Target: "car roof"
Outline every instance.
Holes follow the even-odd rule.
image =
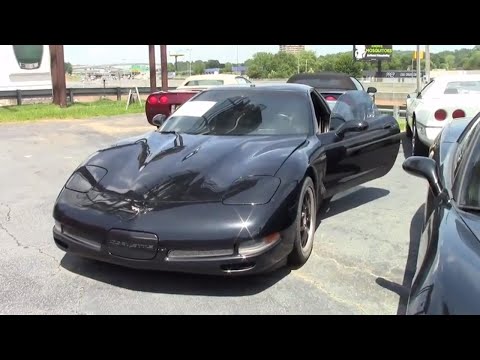
[[[306,93],[310,91],[313,87],[307,85],[295,83],[273,83],[255,84],[250,84],[229,85],[219,86],[215,86],[203,91],[222,91],[229,90],[248,89],[254,91],[270,90],[271,91],[289,91],[302,93]]]
[[[291,76],[289,80],[294,79],[319,79],[323,78],[334,79],[339,79],[350,78],[351,76],[347,74],[343,73],[331,72],[319,72],[315,73],[306,73],[296,74],[292,76]]]

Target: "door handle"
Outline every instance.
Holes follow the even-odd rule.
[[[383,129],[389,129],[393,127],[393,124],[389,123],[391,124],[385,124],[383,127]]]

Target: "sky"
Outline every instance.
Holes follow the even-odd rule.
[[[65,61],[69,62],[75,65],[94,65],[127,63],[148,63],[148,49],[147,45],[64,45]],[[190,61],[201,60],[205,61],[211,59],[218,60],[222,63],[229,62],[235,64],[237,61],[241,63],[250,58],[257,52],[268,52],[275,53],[279,50],[279,45],[167,45],[167,54],[185,54],[178,60]],[[306,45],[306,50],[313,50],[319,55],[324,55],[348,51],[352,50],[353,45]],[[430,51],[434,53],[446,50],[454,50],[464,48],[473,48],[474,45],[430,45]],[[415,50],[417,45],[393,45],[393,50]],[[158,63],[160,61],[159,52],[159,46],[156,46],[156,58]],[[174,58],[169,56],[169,62],[173,62]]]

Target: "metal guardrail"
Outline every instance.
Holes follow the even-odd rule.
[[[68,101],[73,102],[75,95],[82,96],[117,96],[117,100],[121,100],[122,95],[128,95],[130,90],[135,90],[135,88],[121,87],[114,88],[67,88],[67,95]],[[52,89],[33,89],[31,90],[14,90],[0,91],[0,99],[17,99],[17,105],[22,105],[22,99],[43,98],[52,98]],[[138,87],[139,94],[151,94],[150,87]],[[169,87],[169,90],[174,90],[176,87]]]
[[[128,95],[129,91],[136,88],[122,87],[116,87],[114,88],[67,88],[67,97],[69,102],[73,102],[75,95],[80,96],[116,96],[118,101],[120,101],[123,95]],[[22,99],[43,98],[52,98],[52,89],[35,89],[33,90],[14,90],[0,91],[0,99],[17,99],[17,105],[22,105]],[[387,114],[391,114],[395,117],[405,117],[405,110],[403,107],[393,106],[378,106],[381,113]],[[139,94],[151,94],[150,87],[138,87]],[[177,87],[169,87],[168,90],[175,90]]]

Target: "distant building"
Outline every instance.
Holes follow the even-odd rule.
[[[279,51],[281,52],[285,52],[289,53],[296,54],[300,52],[305,51],[305,45],[279,45]]]
[[[245,66],[232,66],[232,72],[235,73],[240,73],[241,75],[245,75],[247,71],[247,67]]]
[[[209,68],[205,69],[204,73],[207,74],[215,74],[215,75],[220,73],[220,68]]]

